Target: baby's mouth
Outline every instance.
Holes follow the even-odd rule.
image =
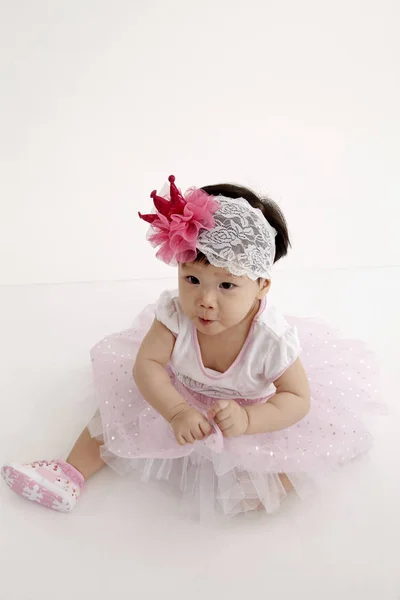
[[[214,321],[213,320],[205,319],[198,317],[198,318],[200,322],[203,326],[207,326],[211,325]]]

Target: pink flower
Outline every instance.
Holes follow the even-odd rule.
[[[188,191],[184,198],[174,183],[175,179],[172,175],[169,179],[171,183],[171,200],[158,197],[154,192],[152,195],[157,212],[149,215],[138,215],[149,223],[154,232],[149,236],[149,240],[152,245],[159,248],[156,256],[168,264],[175,264],[183,262],[192,262],[196,257],[196,242],[201,230],[210,230],[215,226],[214,215],[219,206],[215,199],[202,190],[193,188]]]

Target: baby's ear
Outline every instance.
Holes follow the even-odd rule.
[[[271,287],[271,280],[259,279],[259,284],[260,288],[258,293],[257,296],[258,299],[263,299],[269,291]]]

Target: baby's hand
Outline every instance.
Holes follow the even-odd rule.
[[[194,443],[195,440],[201,440],[208,436],[212,429],[206,417],[197,410],[187,405],[178,413],[174,416],[170,422],[176,439],[179,444],[182,445]]]
[[[208,417],[218,425],[225,437],[234,437],[239,436],[245,433],[249,423],[247,411],[234,400],[220,400],[215,403],[210,411],[208,411]]]

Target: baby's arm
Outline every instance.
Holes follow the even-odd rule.
[[[245,407],[248,417],[248,426],[245,434],[254,434],[271,432],[281,430],[291,426],[299,421],[308,413],[310,406],[310,393],[307,376],[299,358],[274,382],[276,389],[276,394],[266,403]]]
[[[165,368],[171,356],[175,342],[175,338],[171,331],[159,321],[155,319],[151,328],[143,340],[137,356],[133,371],[133,376],[140,392],[150,405],[154,407],[169,423],[183,408],[188,406],[184,399],[174,387],[171,383],[170,378]]]
[[[171,425],[177,441],[180,445],[190,444],[197,440],[203,440],[211,431],[211,427],[204,415],[190,406],[172,384],[165,368],[171,356],[175,342],[175,338],[169,329],[155,319],[152,326],[144,339],[138,353],[133,371],[133,376],[139,390],[147,402],[165,418]]]

